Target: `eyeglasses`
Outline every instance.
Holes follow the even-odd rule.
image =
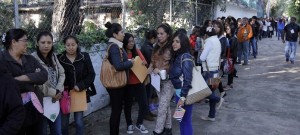
[[[28,42],[28,39],[19,39],[18,41]]]

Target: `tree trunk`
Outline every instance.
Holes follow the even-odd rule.
[[[54,3],[53,13],[52,20],[52,31],[54,38],[55,41],[57,41],[62,38],[63,38],[68,35],[74,35],[79,33],[80,31],[81,24],[83,19],[80,16],[80,0],[55,0]]]

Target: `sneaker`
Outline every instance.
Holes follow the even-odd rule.
[[[289,62],[289,58],[286,58],[286,62]]]
[[[221,97],[220,100],[216,105],[216,109],[220,109],[220,106],[221,108],[223,101],[224,103],[224,98]]]
[[[129,125],[127,128],[127,133],[129,134],[133,134],[134,132],[134,126],[133,125]]]
[[[139,124],[141,125],[136,125],[135,128],[139,130],[141,133],[146,134],[148,133],[148,131],[143,124]]]
[[[150,104],[149,107],[149,109],[152,113],[152,111],[156,111],[157,109],[157,108],[154,104]]]
[[[231,89],[232,87],[229,85],[228,85],[222,89],[226,90],[224,91],[227,91]],[[221,94],[222,94],[222,93],[221,92]]]
[[[215,118],[206,117],[202,116],[201,119],[207,121],[215,121]]]
[[[226,96],[226,92],[221,92],[220,94],[220,98],[221,96],[222,98]]]

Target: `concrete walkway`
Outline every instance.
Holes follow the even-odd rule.
[[[258,43],[258,54],[257,59],[250,58],[249,65],[245,66],[237,65],[238,74],[239,78],[234,80],[234,88],[227,92],[223,106],[217,112],[216,117],[216,121],[212,122],[200,120],[200,116],[206,116],[208,113],[209,107],[207,103],[198,103],[194,105],[193,112],[193,121],[194,135],[272,135],[299,135],[300,133],[300,76],[300,60],[296,60],[295,64],[285,62],[284,51],[284,44],[275,37],[271,38],[263,39]],[[107,107],[92,114],[85,118],[85,131],[87,135],[109,135],[109,125],[110,107]],[[126,123],[124,117],[123,113],[120,128],[120,135],[126,135]],[[144,121],[144,125],[149,129],[149,135],[152,135],[152,131],[155,126],[155,122]],[[173,121],[173,135],[180,135],[178,123],[174,118]],[[137,112],[137,104],[133,108],[133,119],[136,120]],[[71,134],[75,134],[74,125],[70,129]],[[141,135],[136,129],[134,135]],[[228,81],[223,81],[224,85]],[[172,105],[174,112],[174,102]],[[296,58],[300,59],[299,54]],[[227,77],[223,79],[227,80]]]

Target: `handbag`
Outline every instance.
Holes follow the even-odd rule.
[[[117,71],[113,65],[112,66],[108,59],[109,55],[109,50],[112,45],[113,44],[110,44],[107,49],[105,58],[103,60],[100,73],[100,79],[104,87],[110,89],[114,89],[124,87],[127,83],[127,77],[126,72],[125,70],[121,71]],[[121,49],[120,48],[121,62],[123,62],[123,58]]]
[[[223,70],[224,74],[228,74],[232,73],[233,69],[234,69],[233,66],[233,61],[230,57],[230,48],[228,48],[227,54],[227,58],[224,65]]]
[[[71,101],[69,100],[71,100],[70,97],[68,90],[65,89],[62,93],[62,98],[60,100],[60,107],[63,114],[69,114],[70,112]]]
[[[188,95],[187,95],[185,103],[186,105],[190,105],[196,102],[198,102],[212,94],[212,92],[205,81],[201,73],[201,66],[196,66],[194,61],[191,59],[187,59],[183,60],[183,56],[182,54],[181,63],[181,68],[182,66],[182,62],[185,61],[192,61],[194,65],[192,75],[192,83],[191,81],[192,88],[188,91]],[[183,80],[182,81],[183,83]]]
[[[207,84],[212,86],[212,90],[216,89],[218,87],[220,82],[221,82],[221,78],[219,74],[218,75],[217,77],[210,78],[207,80]],[[208,66],[207,61],[205,61],[206,65],[207,71],[210,72]],[[220,59],[219,62],[220,64]]]

